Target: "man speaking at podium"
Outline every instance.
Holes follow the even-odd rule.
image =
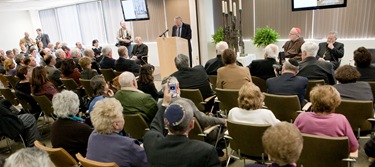
[[[175,24],[172,29],[172,37],[180,37],[186,39],[188,42],[189,51],[189,55],[190,67],[192,67],[192,50],[190,41],[191,39],[191,29],[190,25],[182,22],[182,18],[180,16],[176,16],[178,17],[175,17]]]

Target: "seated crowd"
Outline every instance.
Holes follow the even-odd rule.
[[[160,92],[156,89],[153,75],[155,67],[145,61],[143,52],[148,52],[140,37],[136,37],[136,44],[131,56],[126,46],[118,46],[119,58],[114,60],[111,47],[101,47],[98,40],[93,40],[91,48],[83,48],[80,42],[76,42],[76,48],[71,49],[64,43],[57,43],[55,48],[52,43],[45,46],[40,42],[40,48],[20,45],[22,53],[0,50],[1,63],[0,72],[6,75],[16,76],[19,80],[13,88],[18,98],[27,99],[33,110],[26,112],[14,113],[14,106],[7,100],[0,100],[0,132],[14,138],[19,134],[25,138],[26,147],[34,147],[34,141],[41,139],[37,127],[37,121],[42,111],[33,96],[45,96],[51,101],[55,120],[51,127],[51,143],[53,148],[63,148],[75,159],[78,152],[88,159],[100,162],[114,162],[120,166],[196,166],[221,166],[221,161],[225,161],[229,158],[224,152],[227,140],[223,137],[227,128],[227,121],[251,125],[271,125],[262,136],[263,146],[273,166],[296,166],[303,147],[302,133],[322,136],[341,137],[348,137],[350,153],[358,151],[359,143],[348,120],[344,115],[335,113],[335,109],[340,105],[341,99],[373,101],[373,94],[369,83],[362,81],[375,81],[371,54],[366,48],[361,47],[354,51],[354,59],[356,67],[345,65],[340,66],[344,45],[336,41],[338,33],[330,32],[327,37],[327,42],[319,44],[302,39],[300,29],[295,27],[290,30],[290,40],[283,47],[285,52],[280,54],[278,45],[271,44],[265,47],[264,59],[255,60],[246,67],[237,61],[236,53],[223,41],[216,45],[216,57],[208,61],[205,65],[190,66],[189,57],[182,54],[176,55],[174,60],[177,71],[165,78]],[[311,107],[308,111],[300,113],[291,124],[276,117],[273,111],[264,106],[265,95],[253,81],[252,76],[261,78],[267,86],[267,93],[281,95],[297,95],[301,107],[311,101]],[[204,111],[200,111],[191,99],[180,97],[182,89],[198,89],[204,100],[215,95],[214,86],[219,89],[229,89],[238,91],[237,106],[229,110],[227,116],[212,116],[212,110],[218,111],[218,105],[212,99]],[[25,148],[16,152],[5,161],[4,167],[28,165],[29,166],[45,166],[52,163],[45,152],[34,148]],[[123,128],[127,126],[123,116],[137,114],[143,118],[149,128],[145,133],[142,141],[133,138]],[[198,126],[205,130],[218,125],[204,137],[204,141],[190,140],[188,134]],[[100,69],[112,69],[119,73],[113,81],[107,82],[101,73]],[[79,87],[77,91],[65,90],[60,78],[73,80]],[[365,150],[368,155],[375,158],[375,137],[366,144]],[[89,80],[93,95],[84,95],[82,80]],[[308,83],[313,80],[323,80],[325,84],[313,87],[311,91],[307,92]],[[7,119],[18,120],[14,129],[3,128],[9,126]],[[216,83],[210,83],[210,76],[217,76]],[[306,93],[311,98],[306,100]]]

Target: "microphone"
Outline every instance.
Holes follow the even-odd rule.
[[[166,37],[166,33],[170,30],[168,29],[160,35],[158,36],[161,37],[163,36]]]

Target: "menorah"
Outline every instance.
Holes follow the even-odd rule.
[[[232,48],[235,52],[239,51],[242,57],[246,54],[244,52],[245,48],[242,35],[242,0],[239,0],[239,24],[237,28],[237,17],[236,2],[232,2],[232,0],[222,0],[222,11],[224,27],[224,39],[228,44],[229,48]],[[229,1],[229,13],[228,10],[228,1]]]

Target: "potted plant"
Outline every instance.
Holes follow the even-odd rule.
[[[220,42],[220,41],[224,41],[224,31],[223,27],[219,27],[215,33],[216,34],[212,35],[213,43],[216,44]]]
[[[254,38],[253,43],[256,47],[264,47],[268,45],[276,42],[279,37],[279,35],[276,31],[272,29],[267,26],[268,27],[262,28],[257,28]]]

